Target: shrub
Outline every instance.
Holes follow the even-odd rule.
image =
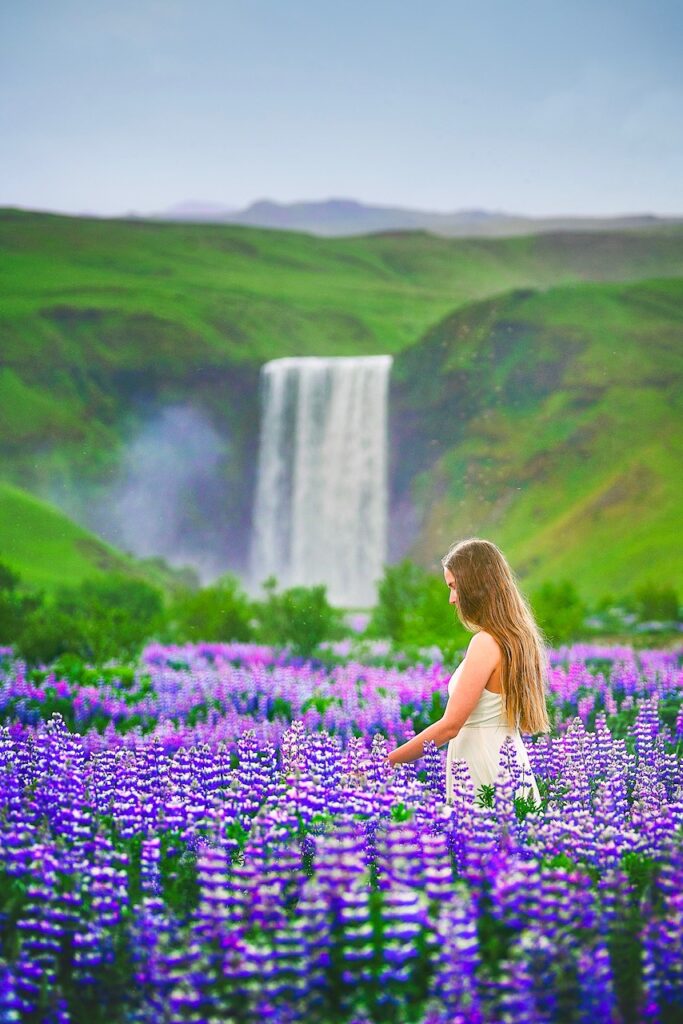
[[[13,644],[27,616],[41,605],[43,600],[42,592],[28,591],[23,590],[21,576],[4,563],[0,563],[0,644]]]
[[[420,582],[414,602],[405,612],[399,640],[401,646],[413,646],[422,647],[436,645],[440,648],[446,661],[451,661],[459,651],[466,647],[472,635],[459,620],[455,607],[449,604],[450,591],[445,585],[443,577],[425,572]]]
[[[169,611],[170,628],[176,642],[217,641],[236,641],[247,642],[251,640],[254,632],[250,622],[253,612],[252,602],[244,592],[238,579],[229,573],[214,584],[196,591],[184,590],[175,596]]]
[[[83,653],[88,649],[88,639],[80,623],[51,603],[37,608],[25,619],[19,632],[12,638],[17,654],[31,665],[43,664],[48,665],[64,654],[84,656],[89,659],[91,655]]]
[[[52,597],[26,617],[16,639],[16,647],[19,654],[32,664],[44,662],[68,652],[94,662],[101,662],[113,658],[135,658],[144,643],[162,623],[164,614],[162,592],[147,582],[112,574],[103,578],[85,580],[79,585],[61,586]]]
[[[441,575],[437,575],[421,568],[407,559],[393,566],[385,566],[384,575],[378,586],[378,601],[373,610],[365,632],[365,636],[389,638],[398,646],[418,648],[438,645],[447,660],[451,660],[459,650],[466,646],[471,635],[460,622],[454,609],[449,604],[449,591]]]
[[[635,610],[641,622],[654,620],[662,622],[670,622],[677,621],[679,617],[679,605],[677,591],[671,585],[658,585],[653,582],[649,581],[635,590]]]
[[[329,605],[325,584],[308,587],[298,585],[276,594],[277,579],[270,575],[262,584],[267,596],[264,600],[253,602],[257,642],[279,646],[290,644],[295,654],[308,658],[321,641],[342,639],[351,632],[344,622],[344,612]]]
[[[17,589],[21,581],[20,575],[13,570],[10,566],[0,561],[0,591],[13,591]]]
[[[417,605],[424,580],[424,571],[407,558],[394,566],[385,565],[384,574],[378,585],[377,592],[377,602],[373,609],[364,634],[369,637],[389,638],[397,642],[402,637],[406,615]]]
[[[583,624],[589,610],[580,597],[573,583],[565,579],[557,583],[547,582],[531,594],[530,603],[536,620],[551,644],[567,643],[580,639],[584,632]]]

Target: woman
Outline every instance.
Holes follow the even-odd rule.
[[[449,804],[453,800],[452,761],[457,758],[466,760],[476,792],[481,785],[494,783],[499,765],[500,749],[506,736],[512,736],[520,769],[525,768],[527,784],[519,789],[515,795],[532,795],[536,803],[540,804],[540,796],[521,733],[549,732],[550,727],[545,698],[548,665],[546,645],[529,607],[502,552],[488,540],[470,538],[455,544],[441,560],[450,603],[455,604],[459,618],[465,627],[474,633],[463,660],[452,675],[448,685],[449,698],[442,718],[390,753],[387,758],[392,765],[413,761],[424,755],[424,743],[431,739],[438,747],[448,740],[446,797]]]

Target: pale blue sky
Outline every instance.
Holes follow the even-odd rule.
[[[396,0],[241,0],[7,0],[0,6],[0,205],[107,214],[156,211],[183,200],[211,201],[237,208],[264,197],[284,201],[349,197],[373,203],[437,210],[481,208],[531,214],[683,213],[683,4],[675,0],[467,0]]]

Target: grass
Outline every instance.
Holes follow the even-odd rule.
[[[609,590],[626,591],[650,578],[679,587],[683,578],[683,555],[676,541],[683,462],[681,438],[681,341],[683,337],[683,280],[673,279],[621,284],[590,283],[496,297],[452,314],[396,360],[396,373],[402,380],[411,381],[423,366],[423,388],[412,414],[428,426],[414,460],[418,465],[435,439],[442,443],[438,459],[418,472],[412,489],[426,518],[412,556],[426,564],[456,536],[485,535],[506,550],[528,587],[562,575],[573,580],[585,599],[595,599]],[[465,406],[468,413],[459,421],[457,412]]]
[[[61,583],[73,584],[110,572],[145,579],[164,588],[167,581],[163,573],[152,569],[142,569],[136,562],[75,523],[55,507],[16,487],[0,481],[0,560],[20,574],[22,581],[49,591]]]
[[[640,582],[648,573],[680,587],[683,566],[674,541],[681,472],[680,423],[681,336],[683,332],[683,229],[665,228],[625,232],[571,232],[498,239],[448,239],[423,232],[396,231],[338,239],[239,226],[70,217],[0,208],[3,368],[0,372],[0,476],[42,495],[57,466],[91,479],[115,465],[132,408],[144,397],[160,405],[177,398],[209,407],[245,465],[256,423],[244,395],[252,395],[260,364],[284,355],[394,355],[391,387],[409,427],[400,447],[403,477],[422,524],[407,554],[428,566],[456,536],[474,532],[499,542],[526,583],[564,575],[575,579],[585,597]],[[34,569],[45,578],[85,571],[82,558],[66,555],[62,567],[52,570],[37,556]],[[0,537],[31,566],[30,546],[22,549],[20,517],[12,529],[0,521]],[[237,504],[225,514],[243,514]]]

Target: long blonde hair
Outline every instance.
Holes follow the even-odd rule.
[[[492,542],[474,537],[454,543],[440,562],[453,574],[456,584],[458,618],[469,631],[485,630],[497,640],[501,649],[501,685],[508,726],[530,734],[550,731],[551,727],[545,698],[549,667],[548,644],[524,595],[520,592],[516,578],[502,552]]]

